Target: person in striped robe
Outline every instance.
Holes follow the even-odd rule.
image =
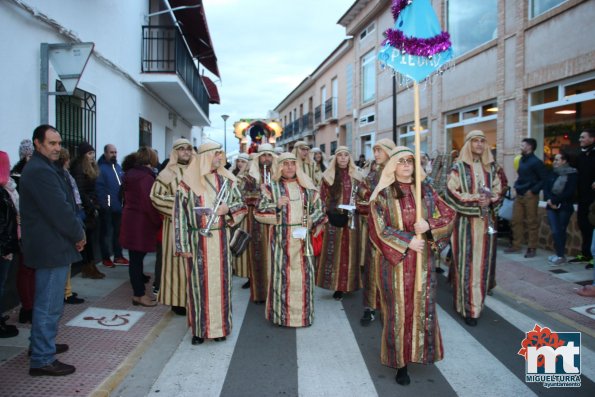
[[[192,344],[202,344],[206,338],[222,341],[230,334],[232,327],[231,298],[231,252],[229,247],[230,227],[239,224],[247,212],[236,184],[236,177],[225,168],[225,155],[219,143],[205,143],[198,148],[197,159],[189,165],[177,190],[174,206],[174,224],[176,253],[187,259],[188,298],[187,317],[193,334]],[[215,210],[217,196],[226,181],[229,197]],[[216,215],[210,229],[211,236],[205,236],[198,232],[206,228],[210,215]]]
[[[319,195],[312,182],[296,165],[297,157],[290,153],[284,153],[278,157],[277,170],[270,184],[263,189],[260,202],[255,215],[257,221],[270,225],[267,255],[270,269],[265,315],[267,319],[278,326],[293,327],[306,327],[312,324],[314,317],[313,295],[314,291],[314,260],[310,236],[321,233],[323,224],[327,221]]]
[[[260,192],[265,183],[265,167],[270,180],[276,169],[276,160],[277,156],[274,152],[274,148],[271,144],[265,143],[258,146],[258,152],[253,154],[253,159],[249,171],[242,189],[249,212],[248,217],[248,231],[252,237],[249,244],[249,249],[250,297],[251,301],[260,304],[265,303],[267,297],[268,285],[268,275],[270,264],[266,253],[269,248],[269,244],[268,225],[255,221],[255,212],[258,207],[260,200]]]
[[[455,308],[469,326],[476,326],[482,310],[486,294],[490,288],[490,282],[495,283],[491,276],[496,260],[496,234],[488,234],[488,227],[497,227],[495,211],[502,201],[505,192],[501,178],[501,167],[495,162],[483,132],[478,129],[468,132],[459,158],[453,165],[447,180],[446,200],[457,212],[457,218],[451,240],[453,262],[451,266]],[[482,190],[483,186],[487,187],[489,194]]]
[[[236,167],[232,172],[236,177],[238,181],[238,185],[239,191],[243,194],[242,199],[247,203],[247,195],[245,190],[247,186],[248,173],[251,159],[247,153],[240,153],[236,161]],[[245,278],[250,278],[250,268],[251,248],[249,244],[247,249],[239,256],[233,258],[233,263],[232,267],[235,276]],[[241,229],[250,233],[251,223],[251,215],[252,211],[249,206],[247,214],[239,225]],[[247,284],[249,287],[249,279],[248,279]]]
[[[429,184],[422,182],[422,220],[416,221],[416,211],[413,152],[408,147],[396,146],[382,173],[380,181],[370,197],[369,229],[371,242],[382,255],[377,271],[376,280],[380,294],[383,325],[381,344],[381,364],[397,369],[396,380],[402,386],[410,383],[407,367],[409,363],[430,364],[443,359],[443,348],[436,310],[436,294],[435,251],[447,245],[456,212],[443,201]],[[417,274],[417,255],[422,255],[421,272]],[[416,277],[420,277],[421,289],[416,288]],[[422,181],[425,176],[422,170]]]
[[[320,181],[321,177],[321,173],[317,173],[317,168],[311,154],[311,149],[309,145],[304,141],[297,141],[294,145],[292,153],[296,156],[297,160],[297,165],[300,170],[312,180],[315,186],[317,185],[317,181]]]
[[[339,209],[338,205],[349,205],[354,191],[363,180],[363,176],[357,169],[352,159],[349,149],[344,146],[339,146],[336,150],[335,155],[328,168],[323,175],[320,190],[321,197],[330,220],[326,225],[323,237],[322,250],[317,263],[316,285],[322,288],[335,291],[332,297],[337,300],[341,300],[344,293],[358,290],[361,286],[359,259],[359,241],[360,237],[358,221],[359,216],[354,212],[354,228],[350,229],[350,221],[345,210]]]
[[[168,164],[158,175],[151,189],[150,198],[153,205],[159,212],[163,218],[162,235],[162,267],[157,300],[162,304],[172,306],[172,311],[180,315],[186,315],[186,303],[187,299],[186,288],[187,279],[186,278],[185,259],[175,254],[174,237],[174,232],[172,219],[175,196],[178,186],[190,161],[193,157],[193,150],[191,142],[186,139],[182,138],[175,141],[171,150]]]
[[[369,208],[369,198],[379,182],[382,172],[389,158],[391,152],[396,146],[392,140],[388,139],[381,139],[374,144],[373,149],[374,161],[371,170],[362,181],[358,190],[358,211],[360,215],[360,265],[363,269],[362,277],[364,313],[360,321],[361,326],[369,326],[376,316],[376,311],[378,308],[379,300],[376,282],[376,270],[382,254],[374,248],[370,241],[368,232],[369,226],[368,220]]]

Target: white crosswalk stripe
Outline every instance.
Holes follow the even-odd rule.
[[[235,277],[233,283],[232,306],[233,324],[232,333],[223,344],[210,341],[206,341],[202,345],[192,346],[191,341],[192,335],[190,329],[153,386],[150,395],[159,396],[191,397],[200,396],[216,396],[220,395],[236,344],[241,326],[244,319],[249,299],[249,290],[242,290],[241,286],[244,281]]]
[[[298,367],[299,395],[304,397],[315,396],[373,396],[377,394],[368,370],[363,360],[356,340],[342,305],[333,299],[330,292],[318,288],[315,292],[315,321],[311,327],[297,330],[297,355]]]

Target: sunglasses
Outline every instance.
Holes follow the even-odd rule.
[[[408,158],[406,159],[402,158],[397,161],[397,164],[403,165],[407,164],[412,165],[414,164],[414,159],[412,158]]]

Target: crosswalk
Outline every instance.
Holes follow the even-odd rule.
[[[264,319],[264,306],[249,303],[249,291],[240,288],[244,280],[235,278],[233,288],[233,332],[223,344],[207,340],[203,345],[192,346],[188,332],[152,387],[149,396],[265,396],[274,395],[297,396],[386,396],[390,395],[493,396],[524,396],[595,395],[594,378],[595,365],[593,352],[584,346],[582,350],[582,387],[578,389],[547,389],[539,384],[524,383],[524,360],[516,354],[525,332],[533,328],[536,321],[494,298],[488,297],[485,312],[478,327],[469,328],[454,314],[448,285],[441,281],[438,296],[438,313],[445,349],[445,359],[432,366],[410,365],[411,385],[407,387],[398,386],[394,380],[395,370],[379,364],[381,327],[378,321],[366,328],[359,326],[359,318],[362,314],[361,293],[348,294],[341,303],[332,299],[331,292],[320,289],[315,290],[315,319],[312,327],[296,329],[277,328]]]

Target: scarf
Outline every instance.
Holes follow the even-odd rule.
[[[567,164],[560,166],[553,169],[554,173],[558,175],[554,182],[551,190],[553,194],[558,195],[563,192],[568,179],[568,175],[578,172],[576,169],[571,167]]]

